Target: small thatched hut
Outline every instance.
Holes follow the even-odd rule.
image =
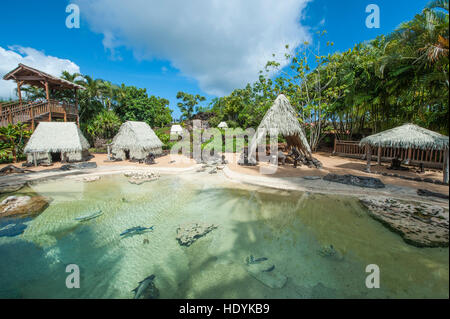
[[[226,122],[223,121],[218,124],[218,128],[228,128],[228,126]]]
[[[24,148],[24,153],[27,154],[27,162],[36,164],[43,161],[50,163],[54,161],[69,162],[73,162],[86,160],[89,156],[89,143],[83,135],[75,122],[40,122]]]
[[[176,140],[182,134],[183,130],[181,126],[182,125],[177,124],[173,124],[170,131],[170,139],[172,140]]]
[[[297,114],[286,97],[281,93],[275,100],[271,108],[267,111],[250,143],[248,157],[251,162],[256,163],[256,158],[257,146],[268,134],[273,135],[283,135],[286,139],[288,148],[296,147],[299,152],[306,158],[309,163],[319,167],[320,163],[315,159],[313,159],[311,150],[304,131],[297,118]]]
[[[372,154],[372,148],[377,148],[388,147],[404,149],[442,150],[445,152],[444,161],[444,182],[448,184],[449,168],[449,137],[448,137],[410,123],[363,138],[360,142],[360,146],[364,146],[366,149],[367,165],[367,171],[370,171],[370,165]],[[378,163],[380,163],[380,152],[378,152]]]
[[[127,159],[133,159],[140,160],[145,158],[150,152],[156,155],[162,153],[162,146],[164,145],[147,123],[134,121],[127,121],[120,127],[119,131],[112,141],[112,153],[115,158],[124,160]]]

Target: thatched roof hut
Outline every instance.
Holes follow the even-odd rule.
[[[173,124],[170,131],[170,138],[171,140],[175,140],[182,134],[183,130],[183,128],[178,124]]]
[[[286,97],[281,93],[276,99],[271,107],[267,112],[261,122],[251,142],[251,146],[249,148],[249,158],[254,160],[256,153],[256,149],[261,140],[269,134],[276,135],[276,134],[285,136],[289,147],[295,146],[303,155],[309,159],[312,159],[311,150],[304,131],[297,118],[297,114]]]
[[[120,127],[119,131],[112,141],[112,152],[114,157],[120,159],[138,159],[136,160],[144,159],[149,153],[160,154],[162,153],[162,146],[164,145],[147,123],[134,121],[127,121]]]
[[[175,125],[172,125],[170,132],[170,134],[181,134],[183,130],[181,126],[182,125],[177,124],[173,124]]]
[[[410,123],[363,138],[360,142],[360,146],[366,146],[367,164],[367,170],[370,171],[371,149],[374,147],[378,148],[387,147],[405,149],[440,150],[445,150],[444,167],[444,182],[448,183],[448,161],[449,137],[440,134],[421,127]],[[380,162],[380,157],[377,161]]]
[[[228,126],[226,122],[223,121],[218,124],[218,128],[228,128]]]
[[[88,150],[90,146],[88,142],[78,127],[75,122],[40,122],[36,129],[30,138],[24,149],[24,153],[28,154],[28,160],[30,163],[40,161],[46,161],[51,163],[53,160],[70,161],[80,161],[85,159],[89,154]]]
[[[360,142],[360,146],[369,145],[373,147],[385,147],[402,148],[406,149],[411,148],[439,150],[444,150],[449,148],[449,137],[426,129],[416,125],[408,123],[401,126],[397,127],[363,138]]]

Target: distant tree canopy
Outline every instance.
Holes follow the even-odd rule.
[[[122,85],[120,89],[120,96],[117,97],[117,105],[113,107],[115,111],[123,121],[129,120],[138,121],[143,121],[147,123],[152,127],[161,127],[168,124],[172,121],[171,111],[168,106],[170,102],[166,99],[153,96],[148,97],[145,89],[140,89],[133,86],[128,86]]]
[[[177,105],[180,110],[182,114],[181,118],[184,119],[191,119],[194,112],[195,111],[199,112],[200,111],[205,111],[205,109],[201,107],[194,110],[195,106],[199,104],[198,103],[206,100],[206,98],[197,94],[198,95],[194,95],[180,91],[180,92],[177,93],[176,98],[181,100],[181,102],[178,102]]]
[[[362,135],[366,132],[377,132],[410,122],[448,135],[449,85],[449,35],[448,0],[433,1],[412,20],[403,24],[391,34],[380,36],[370,42],[358,44],[346,51],[322,56],[318,48],[326,32],[317,32],[313,47],[308,42],[295,51],[287,51],[285,57],[289,65],[280,70],[280,63],[273,61],[267,62],[266,71],[278,71],[278,76],[271,78],[264,76],[263,70],[258,81],[243,88],[234,90],[230,95],[214,99],[211,103],[211,110],[216,114],[212,121],[216,124],[223,120],[242,127],[257,126],[278,93],[284,93],[298,110],[299,119],[306,124],[308,134],[313,150],[326,130],[333,130],[341,139],[351,139],[354,134]],[[327,42],[326,46],[332,46],[333,42]]]

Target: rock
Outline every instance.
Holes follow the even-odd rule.
[[[101,179],[101,176],[89,176],[85,177],[79,180],[79,181],[86,182],[93,182]]]
[[[217,172],[217,168],[215,168],[213,169],[207,173],[211,174],[216,174]]]
[[[380,179],[376,178],[361,176],[357,176],[349,174],[344,175],[332,174],[330,173],[323,177],[324,180],[350,185],[368,188],[384,188],[385,186]]]
[[[323,178],[319,176],[318,176],[304,176],[303,179],[310,180],[319,180]]]
[[[22,173],[33,172],[32,170],[22,169],[17,167],[13,165],[8,165],[1,169],[0,170],[0,175],[3,175],[15,173]]]
[[[126,177],[129,177],[129,183],[139,185],[144,184],[142,183],[158,180],[161,176],[157,173],[156,173],[149,171],[143,171],[145,172],[139,171],[130,171],[132,172],[127,172],[123,175]]]
[[[182,225],[178,227],[176,231],[177,235],[176,239],[177,239],[180,245],[185,246],[189,246],[195,242],[198,239],[204,236],[208,233],[217,228],[218,226],[213,224],[197,223],[189,223],[191,224]]]
[[[287,277],[279,272],[274,265],[269,259],[264,257],[255,259],[252,255],[246,258],[246,268],[250,275],[261,282],[265,285],[271,288],[283,288],[287,281]]]
[[[403,203],[395,199],[380,196],[378,197],[368,197],[360,199],[361,203],[367,208],[370,216],[401,236],[406,243],[419,247],[449,247],[449,215],[448,211],[441,207],[422,203]]]
[[[0,194],[5,193],[9,193],[16,192],[25,186],[25,183],[18,183],[20,184],[8,185],[4,185],[0,186]]]
[[[97,164],[94,162],[81,162],[77,163],[74,163],[62,165],[59,169],[61,170],[80,169],[84,169],[97,168]]]
[[[343,255],[332,246],[334,245],[324,245],[326,246],[322,246],[318,251],[318,254],[322,256],[323,257],[331,257],[337,260],[343,260]]]
[[[36,196],[32,197],[28,196],[9,196],[0,203],[0,217],[33,217],[38,215],[44,211],[48,206],[50,202],[48,199],[42,196]]]
[[[439,193],[426,190],[427,189],[418,189],[417,192],[418,195],[421,196],[431,196],[440,198],[445,199],[449,199],[449,195]]]

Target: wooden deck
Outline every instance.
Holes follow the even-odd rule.
[[[78,111],[76,106],[59,101],[50,99],[50,100],[27,102],[13,102],[0,104],[0,126],[6,126],[11,123],[16,124],[19,122],[30,124],[30,128],[33,130],[38,122],[47,121],[62,121],[66,122],[69,121],[78,122]]]

